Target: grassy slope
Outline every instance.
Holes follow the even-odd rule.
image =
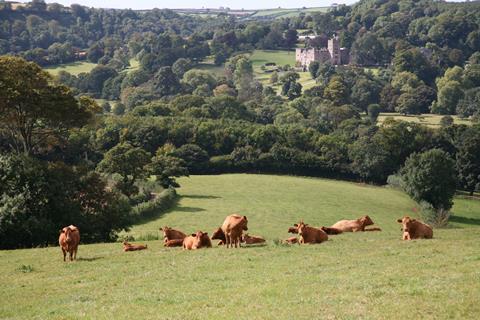
[[[474,318],[480,311],[478,300],[480,292],[480,201],[456,200],[454,210],[457,218],[450,229],[435,230],[435,240],[401,242],[399,226],[394,219],[409,212],[414,204],[402,193],[394,190],[320,179],[249,175],[223,175],[219,176],[197,176],[181,179],[182,187],[179,191],[182,196],[177,208],[154,221],[133,228],[132,234],[155,232],[160,225],[170,224],[189,232],[200,228],[210,231],[221,223],[225,215],[235,211],[248,215],[251,233],[264,235],[269,242],[267,247],[230,250],[219,248],[189,252],[163,249],[159,241],[148,242],[149,251],[123,253],[119,244],[82,245],[79,250],[80,261],[63,264],[59,248],[7,251],[0,251],[0,318],[99,319],[205,319],[209,318],[222,319],[266,319],[359,318],[378,319],[419,318]],[[370,214],[384,232],[337,235],[328,243],[314,246],[282,246],[273,244],[271,240],[287,237],[286,228],[300,217],[314,225],[329,224],[341,218],[356,217],[366,213]],[[21,265],[31,266],[34,271],[21,272]]]
[[[56,75],[61,71],[65,71],[73,75],[77,75],[81,73],[88,72],[90,72],[97,64],[85,61],[77,61],[79,62],[75,62],[64,64],[53,66],[45,67],[44,69],[51,73],[51,74],[55,76]]]
[[[298,16],[301,13],[325,12],[331,8],[327,7],[316,7],[312,8],[308,8],[302,9],[303,8],[281,9],[283,8],[259,10],[251,17],[256,18],[264,18],[268,17],[269,18],[273,17],[277,18],[294,17]]]

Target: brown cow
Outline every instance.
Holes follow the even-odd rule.
[[[123,248],[124,252],[131,251],[137,251],[147,249],[147,245],[139,245],[131,244],[126,241],[124,241],[123,244]]]
[[[217,228],[213,233],[211,239],[214,240],[220,240],[217,245],[220,246],[220,245],[224,245],[226,242],[226,238],[224,233],[222,229],[221,228]]]
[[[286,239],[282,242],[289,244],[294,244],[298,243],[298,241],[297,237],[290,237]]]
[[[406,216],[401,219],[398,219],[397,222],[402,224],[403,236],[403,240],[420,239],[420,238],[431,239],[433,236],[433,232],[432,227],[422,222],[415,219],[410,218],[409,216]]]
[[[163,226],[165,227],[158,229],[164,232],[164,241],[165,243],[170,240],[179,239],[183,240],[186,236],[186,234],[180,231],[167,226]]]
[[[237,249],[237,245],[240,246],[241,237],[244,230],[248,230],[247,223],[248,225],[248,220],[246,216],[242,216],[235,214],[227,216],[221,228],[225,235],[226,240],[225,242],[227,248],[232,247],[233,249],[233,244]]]
[[[166,247],[182,247],[184,239],[178,239],[166,240],[165,238],[164,245]]]
[[[332,228],[340,230],[343,232],[347,232],[368,231],[380,231],[380,229],[379,228],[371,229],[365,229],[366,226],[373,225],[374,223],[368,215],[367,215],[355,220],[343,220],[339,221],[330,227]]]
[[[292,226],[294,227],[289,227],[288,232],[288,233],[297,234],[298,234],[298,226]]]
[[[201,231],[196,231],[198,232],[186,237],[183,241],[183,249],[186,250],[194,250],[202,248],[210,248],[212,247],[210,237],[209,239],[208,233],[205,233]]]
[[[302,220],[297,226],[298,226],[298,233],[300,237],[299,243],[302,244],[307,243],[311,244],[320,243],[328,240],[328,235],[322,229],[311,227],[303,222]]]
[[[79,230],[76,226],[71,225],[60,230],[59,239],[59,243],[61,247],[63,253],[64,261],[66,261],[66,254],[68,251],[70,258],[70,262],[77,258],[77,252],[80,239],[80,235]]]
[[[263,244],[267,241],[262,237],[258,236],[252,236],[247,233],[248,234],[243,235],[242,238],[242,242],[246,242],[244,243],[248,245],[255,244]]]

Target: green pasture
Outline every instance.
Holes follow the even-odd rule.
[[[139,239],[156,234],[160,226],[169,225],[191,233],[199,229],[211,232],[222,223],[225,216],[235,212],[249,216],[249,233],[264,236],[268,244],[262,247],[234,249],[218,247],[189,252],[176,248],[164,249],[161,241],[139,241],[148,244],[148,251],[123,253],[120,243],[80,245],[77,262],[63,263],[59,247],[6,251],[0,251],[0,319],[233,319],[401,319],[406,318],[429,319],[475,319],[480,312],[478,301],[480,292],[480,200],[455,199],[452,222],[448,228],[434,230],[434,240],[401,241],[401,230],[395,219],[406,214],[412,215],[415,204],[402,192],[387,188],[331,180],[283,176],[231,174],[215,176],[195,176],[180,179],[179,200],[177,206],[168,212],[133,228],[129,234]],[[342,218],[355,218],[368,213],[383,231],[337,235],[321,245],[278,245],[278,239],[287,238],[287,227],[301,219],[315,226],[328,225]]]
[[[46,70],[51,74],[55,76],[61,71],[65,71],[73,75],[77,75],[81,73],[91,72],[90,71],[97,66],[97,64],[85,61],[79,61],[75,62],[69,63],[53,66],[49,66],[44,68]]]
[[[396,120],[400,120],[409,122],[418,123],[431,127],[440,127],[440,121],[445,116],[441,115],[433,114],[411,115],[402,115],[398,113],[380,113],[378,120],[379,124],[383,123],[387,118],[392,118]],[[456,124],[460,124],[471,125],[471,121],[468,119],[458,117],[460,116],[453,115],[454,123]]]
[[[249,18],[278,18],[295,17],[303,13],[323,12],[327,12],[331,7],[314,7],[312,8],[284,8],[259,10],[253,15]]]

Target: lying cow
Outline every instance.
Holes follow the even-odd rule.
[[[289,244],[294,244],[298,243],[298,241],[297,237],[290,237],[286,239],[282,242]]]
[[[227,216],[221,228],[225,236],[225,243],[227,248],[235,246],[236,249],[238,244],[239,247],[243,231],[248,231],[247,223],[248,225],[248,220],[246,216],[242,216],[235,214]]]
[[[252,236],[248,234],[246,234],[241,237],[242,242],[243,242],[248,245],[255,244],[263,244],[267,241],[262,237],[258,236]]]
[[[178,239],[166,240],[165,238],[164,245],[166,247],[182,247],[184,239]]]
[[[183,240],[186,236],[186,234],[180,231],[167,226],[163,226],[165,227],[158,229],[161,231],[163,231],[164,237],[164,241],[165,243],[170,240],[173,240],[178,239]]]
[[[198,232],[186,237],[183,241],[183,249],[186,250],[194,250],[202,248],[211,248],[212,246],[211,241],[207,233],[201,232],[203,231],[198,231]]]
[[[123,250],[124,252],[131,251],[137,251],[147,249],[147,245],[139,245],[131,244],[126,241],[124,241],[123,244]]]
[[[335,228],[330,227],[326,227],[322,226],[320,229],[324,231],[326,233],[330,235],[342,234],[342,230]],[[298,225],[291,227],[289,227],[288,232],[289,233],[298,234]]]
[[[406,216],[401,219],[398,219],[397,222],[402,224],[403,237],[402,235],[403,240],[408,240],[424,238],[427,239],[431,239],[433,236],[433,232],[432,227],[422,222],[415,219],[410,218],[409,216]]]
[[[59,232],[59,244],[62,250],[63,254],[64,261],[66,261],[66,253],[69,252],[70,261],[76,259],[80,237],[79,229],[75,226],[71,225],[63,228]]]
[[[337,229],[341,231],[342,232],[348,232],[369,231],[381,231],[381,229],[379,228],[365,229],[366,226],[373,225],[374,223],[368,215],[367,215],[355,220],[343,220],[339,221],[326,230],[331,229]]]
[[[300,236],[299,244],[305,244],[307,243],[310,244],[320,243],[328,240],[328,236],[327,233],[322,230],[322,229],[311,227],[307,224],[305,224],[302,220],[298,225],[294,225],[299,228],[298,229],[298,233]]]

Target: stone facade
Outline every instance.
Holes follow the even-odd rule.
[[[328,44],[327,48],[296,48],[296,63],[298,67],[308,68],[311,62],[316,61],[322,63],[329,62],[334,65],[341,65],[349,63],[349,56],[348,51],[344,48],[340,48],[338,36],[328,40]]]

